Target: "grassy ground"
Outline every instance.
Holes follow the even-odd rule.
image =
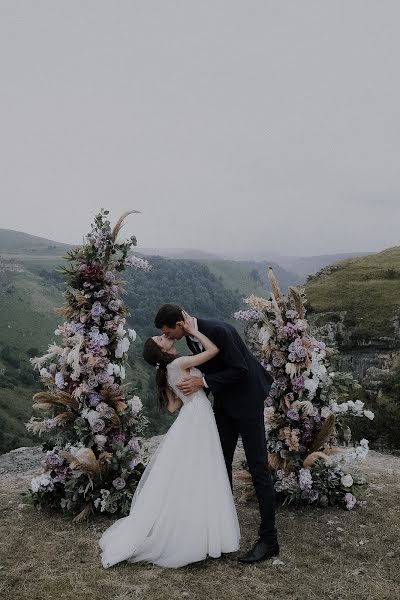
[[[25,474],[17,480],[12,476],[3,478],[0,484],[1,537],[0,556],[0,596],[14,600],[117,600],[140,599],[163,600],[242,600],[248,598],[290,600],[395,600],[400,597],[400,534],[398,526],[400,511],[398,500],[400,489],[400,459],[380,457],[367,464],[371,483],[365,506],[351,512],[335,509],[322,510],[281,508],[278,514],[282,564],[274,565],[271,560],[252,566],[243,566],[237,563],[235,554],[217,560],[210,559],[198,564],[175,570],[164,569],[156,566],[124,563],[107,570],[101,567],[97,542],[101,534],[113,520],[98,517],[87,524],[73,526],[67,517],[46,515],[21,502],[21,493],[26,490],[31,474]],[[258,519],[257,503],[238,504],[242,535],[242,549],[248,548],[255,536]]]
[[[395,247],[374,255],[345,260],[337,264],[336,268],[327,276],[315,276],[310,279],[306,287],[307,297],[313,309],[318,312],[337,311],[348,311],[347,321],[350,326],[356,328],[360,336],[368,338],[393,335],[393,326],[390,320],[400,312],[400,247]]]

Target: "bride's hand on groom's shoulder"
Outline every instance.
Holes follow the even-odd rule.
[[[187,334],[192,335],[196,333],[195,327],[194,327],[192,318],[184,311],[182,311],[183,317],[183,321],[180,321],[179,323]]]

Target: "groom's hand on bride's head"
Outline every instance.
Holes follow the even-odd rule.
[[[183,378],[181,382],[177,386],[180,391],[185,395],[190,395],[196,392],[204,387],[203,377],[195,376],[189,376]]]

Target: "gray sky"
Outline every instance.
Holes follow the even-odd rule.
[[[25,0],[0,0],[0,200],[3,208],[0,226],[68,242],[80,242],[98,208],[109,207],[115,219],[126,209],[139,208],[144,214],[130,217],[124,232],[137,235],[140,245],[155,247],[193,247],[217,251],[266,249],[266,253],[303,255],[347,251],[373,251],[400,244],[400,35],[400,2],[396,0],[157,0]]]

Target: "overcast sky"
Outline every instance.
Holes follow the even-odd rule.
[[[400,0],[139,0],[0,0],[0,201],[2,206],[0,227],[15,229],[66,242],[80,242],[98,208],[108,207],[114,220],[126,209],[140,209],[143,214],[129,217],[126,235],[136,234],[142,247],[191,247],[216,251],[265,249],[266,253],[303,255],[355,251],[373,251],[400,244]]]

